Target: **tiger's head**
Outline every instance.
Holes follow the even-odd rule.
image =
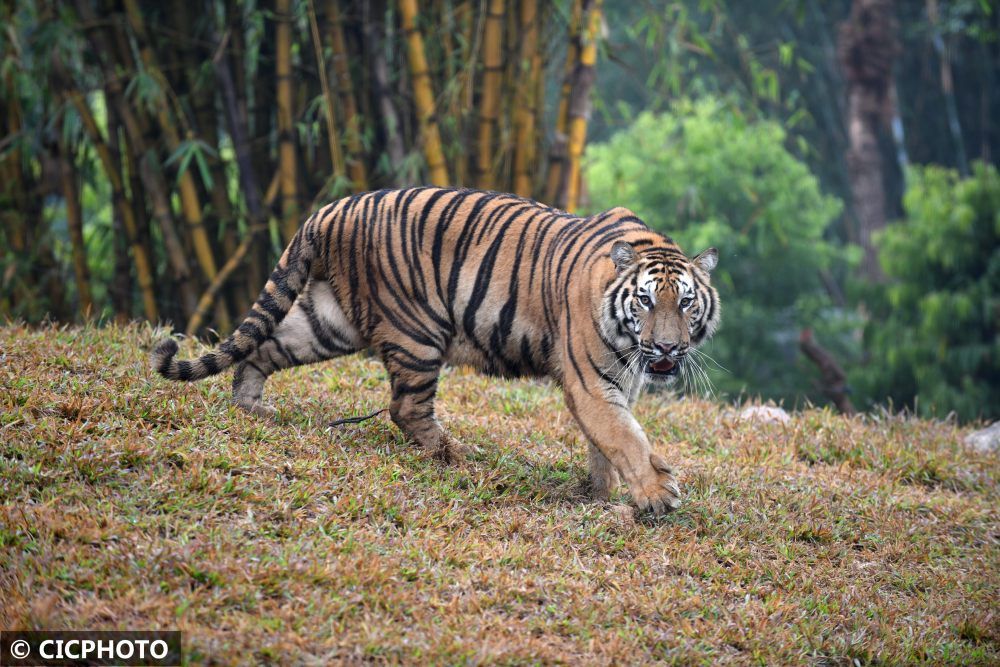
[[[620,361],[641,370],[652,379],[669,380],[676,376],[686,362],[688,353],[714,334],[720,319],[720,304],[717,291],[710,285],[710,273],[718,263],[718,251],[711,247],[689,260],[675,245],[652,244],[646,247],[620,240],[614,243],[609,254],[618,274],[606,291],[604,315],[606,333],[611,337]]]

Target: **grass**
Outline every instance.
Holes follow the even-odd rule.
[[[966,452],[956,425],[894,416],[846,419],[821,409],[795,414],[788,425],[738,422],[734,408],[706,402],[645,396],[636,415],[680,474],[685,505],[664,520],[635,519],[622,507],[590,503],[584,494],[585,446],[557,391],[543,383],[497,381],[455,369],[444,377],[439,412],[451,431],[473,448],[466,464],[447,468],[408,445],[384,415],[361,425],[325,429],[331,418],[374,411],[388,401],[384,370],[373,358],[352,358],[278,374],[268,384],[268,399],[281,408],[281,424],[248,416],[229,406],[227,375],[197,384],[173,384],[150,376],[144,353],[159,333],[147,327],[30,329],[12,325],[0,330],[0,629],[181,629],[189,662],[315,664],[356,660],[452,663],[639,663],[717,664],[996,663],[1000,661],[1000,527],[997,456]]]

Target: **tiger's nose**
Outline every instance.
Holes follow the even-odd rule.
[[[678,357],[687,352],[687,344],[659,342],[654,345],[659,352],[665,356]]]

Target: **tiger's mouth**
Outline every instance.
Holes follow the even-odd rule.
[[[647,364],[647,373],[656,376],[671,376],[676,375],[679,369],[679,361],[675,361],[667,357],[661,359]]]

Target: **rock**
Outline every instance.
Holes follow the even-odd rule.
[[[973,432],[966,436],[964,442],[967,447],[981,453],[994,452],[1000,449],[1000,422],[999,420],[986,428]]]
[[[790,420],[789,414],[781,408],[773,406],[748,406],[739,413],[737,419],[741,421],[758,421],[764,423],[776,423],[787,424]]]

